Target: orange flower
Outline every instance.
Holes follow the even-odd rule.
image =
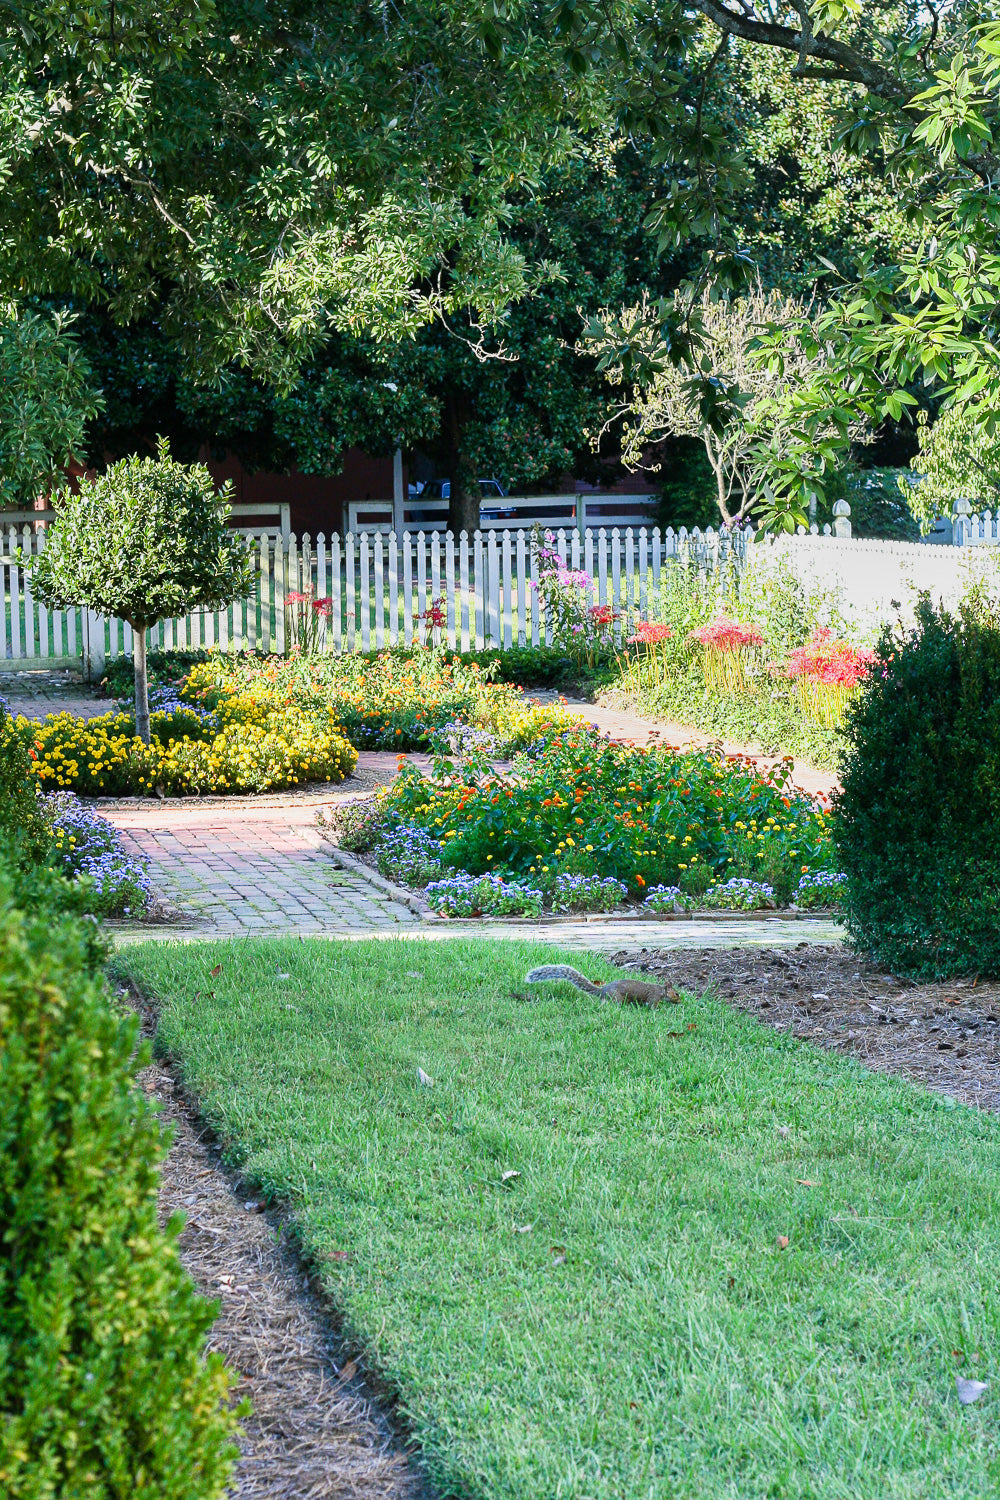
[[[641,875],[636,875],[636,883],[643,887],[647,884],[644,879]]]

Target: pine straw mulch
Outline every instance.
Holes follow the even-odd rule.
[[[1000,1112],[1000,982],[979,982],[975,976],[939,983],[918,983],[900,979],[864,961],[841,944],[817,945],[802,943],[794,948],[742,948],[723,950],[624,950],[610,955],[612,963],[668,981],[677,988],[699,994],[710,988],[727,1002],[755,1016],[762,1023],[829,1050],[850,1055],[872,1069],[903,1076],[930,1089],[986,1111]]]
[[[218,1147],[198,1129],[170,1072],[155,1062],[141,1077],[142,1086],[161,1103],[161,1117],[174,1126],[174,1143],[161,1171],[160,1213],[164,1222],[178,1209],[187,1219],[179,1244],[182,1262],[204,1295],[221,1300],[221,1310],[208,1343],[237,1375],[236,1398],[248,1397],[253,1411],[243,1425],[241,1452],[230,1494],[236,1500],[424,1500],[430,1495],[410,1462],[386,1409],[366,1382],[364,1371],[338,1336],[331,1310],[306,1276],[295,1250],[282,1235],[280,1223],[221,1168]]]

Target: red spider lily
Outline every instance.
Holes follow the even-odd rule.
[[[630,643],[652,645],[658,644],[672,637],[673,632],[667,625],[658,623],[641,621],[637,624],[635,634],[628,638]]]
[[[816,683],[847,688],[855,687],[875,660],[875,653],[869,650],[854,648],[846,640],[833,638],[832,633],[827,627],[816,630],[805,645],[791,652],[785,665],[786,674],[790,677],[806,678]]]
[[[620,618],[620,614],[609,605],[596,604],[591,606],[588,612],[592,622],[599,626],[609,626],[616,620]]]
[[[311,601],[311,606],[314,612],[319,616],[329,619],[332,615],[333,605],[332,597],[320,597]]]
[[[725,617],[720,617],[692,632],[692,637],[700,642],[706,649],[722,652],[730,652],[763,645],[763,636],[756,627],[733,621]]]
[[[291,591],[285,595],[285,603],[308,603],[312,602],[312,594],[295,591]]]
[[[447,624],[446,598],[442,596],[431,601],[427,609],[417,615],[416,619],[424,621],[432,628],[444,628]]]

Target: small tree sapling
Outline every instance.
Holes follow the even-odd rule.
[[[220,608],[249,593],[254,578],[246,540],[226,528],[226,509],[231,498],[229,486],[218,493],[207,469],[201,465],[185,466],[171,459],[167,441],[160,438],[156,459],[132,456],[112,466],[94,481],[81,483],[76,494],[66,489],[52,498],[59,515],[50,527],[44,552],[33,567],[33,584],[37,597],[52,608],[82,605],[128,622],[133,631],[136,733],[148,745],[150,736],[145,637],[150,626],[200,607]]]

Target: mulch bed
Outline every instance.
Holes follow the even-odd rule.
[[[681,990],[702,994],[709,987],[725,1001],[755,1016],[760,1022],[826,1049],[849,1055],[873,1069],[902,1076],[951,1098],[987,1111],[1000,1112],[1000,983],[967,978],[940,983],[913,983],[866,963],[844,946],[801,944],[792,949],[754,948],[661,951],[651,948],[623,950],[611,955],[612,963],[663,979]]]
[[[282,1231],[281,1222],[220,1166],[219,1147],[197,1127],[170,1072],[155,1062],[140,1078],[144,1088],[161,1103],[161,1116],[175,1127],[172,1149],[161,1170],[160,1212],[164,1222],[177,1210],[187,1219],[179,1244],[182,1261],[203,1294],[222,1301],[209,1344],[239,1376],[234,1395],[249,1398],[253,1412],[244,1424],[241,1451],[230,1495],[240,1500],[428,1500],[429,1492],[409,1460],[384,1404],[369,1385],[360,1362],[339,1338],[331,1309],[303,1271],[302,1262]]]

